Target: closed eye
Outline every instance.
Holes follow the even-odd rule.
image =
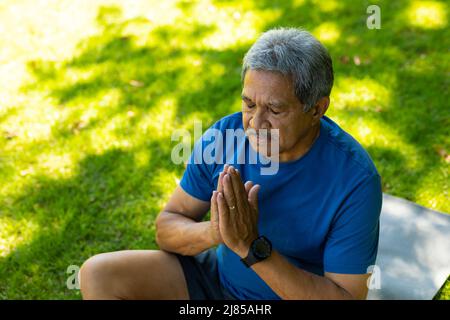
[[[271,109],[269,110],[275,115],[277,115],[281,113],[282,112],[273,111],[275,110]]]
[[[251,99],[246,96],[242,94],[241,97],[242,99],[245,103],[247,108],[251,109],[257,105],[251,100]]]

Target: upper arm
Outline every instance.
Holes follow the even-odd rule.
[[[184,191],[182,187],[178,185],[169,200],[164,209],[164,211],[181,214],[192,219],[196,221],[200,221],[205,215],[208,211],[210,207],[210,202],[206,201],[200,200],[190,195]]]
[[[201,221],[210,208],[210,200],[214,187],[213,174],[214,166],[202,160],[202,150],[204,150],[205,138],[205,134],[195,143],[194,148],[180,182],[165,207],[164,211],[181,214],[194,220]]]
[[[370,274],[342,274],[326,272],[325,276],[336,284],[350,294],[353,299],[358,299],[363,300],[367,298],[368,287],[367,283],[370,276]]]
[[[379,218],[381,209],[382,197],[381,187],[379,176],[372,176],[365,180],[351,195],[342,206],[338,214],[336,219],[332,224],[326,238],[324,245],[324,253],[323,257],[324,265],[324,271],[329,273],[355,275],[367,274],[370,267],[375,264],[378,249],[379,231]]]
[[[365,180],[355,191],[342,207],[339,217],[332,227],[327,237],[324,252],[324,266],[325,276],[347,292],[355,299],[365,299],[368,291],[367,281],[370,276],[369,267],[375,263],[378,248],[379,230],[379,218],[381,209],[382,197],[380,177],[376,175]]]

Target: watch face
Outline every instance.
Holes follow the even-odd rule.
[[[270,255],[271,251],[271,244],[267,240],[265,237],[260,237],[253,242],[252,249],[253,252],[256,257],[262,259],[266,258]]]

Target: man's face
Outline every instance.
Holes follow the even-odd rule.
[[[269,151],[266,155],[264,150],[270,151],[271,141],[269,129],[279,129],[279,158],[281,162],[285,159],[289,159],[291,154],[295,153],[298,146],[301,141],[312,128],[312,109],[307,113],[303,113],[303,106],[295,95],[292,82],[289,77],[285,76],[278,72],[255,70],[248,70],[245,75],[242,96],[242,104],[243,124],[245,130],[254,129],[258,133],[260,129],[267,129],[269,132],[267,139],[260,135],[249,135],[249,140],[253,149],[267,156],[271,156]]]

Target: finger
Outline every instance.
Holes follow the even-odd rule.
[[[227,175],[226,173],[223,179],[224,182],[223,185],[224,190],[223,195],[225,199],[226,202],[230,208],[236,207],[236,198],[234,194],[231,178],[231,175],[228,173]]]
[[[241,175],[238,169],[233,167],[232,165],[231,167],[234,171],[236,175],[240,178],[241,178]]]
[[[245,190],[245,188],[239,172],[239,171],[232,166],[231,166],[228,171],[229,174],[230,172],[232,179],[233,187],[235,187],[235,183],[237,188],[236,187],[235,193],[238,192],[244,192]]]
[[[234,194],[236,199],[237,214],[232,217],[235,221],[235,224],[244,225],[248,225],[249,221],[249,217],[253,222],[254,220],[252,216],[253,215],[249,215],[249,211],[250,205],[248,201],[248,196],[246,192],[245,187],[243,183],[239,173],[233,168],[235,167],[230,167],[229,172],[231,175],[233,187]]]
[[[225,164],[223,170],[220,174],[218,179],[217,190],[217,191],[222,192],[223,190],[223,176],[227,173],[229,166],[228,164]]]
[[[250,190],[248,196],[248,200],[250,204],[254,210],[258,211],[258,193],[260,189],[260,185],[256,184],[258,185],[254,185]]]
[[[234,194],[233,188],[232,186],[231,177],[229,173],[227,173],[224,177],[224,194],[223,192],[224,199],[228,207],[229,217],[229,225],[233,228],[237,228],[237,224],[239,224],[240,217],[239,216],[239,208],[236,202],[236,198]]]
[[[244,186],[245,188],[245,190],[248,198],[248,194],[250,190],[253,186],[253,182],[251,181],[247,181]]]
[[[213,238],[216,239],[218,238],[219,241],[222,241],[220,233],[220,225],[218,209],[217,196],[218,193],[214,190],[213,195],[211,201],[211,213],[210,222],[214,231]]]
[[[249,194],[249,200],[248,198],[249,203],[253,210],[251,210],[252,214],[250,215],[251,217],[252,223],[257,226],[259,214],[258,205],[258,196],[260,188],[260,186],[259,185],[255,185],[250,189]]]
[[[219,192],[222,192],[223,190],[223,177],[225,173],[223,172],[225,171],[222,171],[219,176],[217,185],[217,189],[215,189]]]
[[[240,177],[233,167],[230,167],[229,172],[231,178],[233,190],[235,197],[236,202],[236,206],[244,208],[247,208],[248,202],[247,198],[248,198],[246,193],[245,192],[245,188],[243,183]]]
[[[224,197],[222,193],[218,193],[217,195],[217,199],[219,218],[219,230],[221,235],[227,235],[227,231],[228,233],[230,228],[230,223],[228,206]]]
[[[212,223],[217,223],[218,225],[218,218],[219,220],[218,212],[217,195],[217,191],[213,191],[213,194],[211,200],[211,217],[210,219]]]

